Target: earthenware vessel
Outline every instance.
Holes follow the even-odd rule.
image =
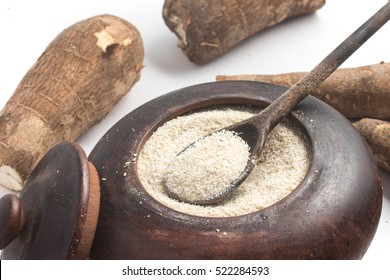
[[[163,205],[150,196],[144,188],[137,174],[137,156],[150,135],[162,124],[182,114],[197,109],[218,105],[245,105],[265,107],[287,89],[276,85],[245,81],[230,81],[201,84],[181,89],[161,96],[143,105],[130,113],[113,126],[100,140],[88,158],[95,166],[100,177],[101,191],[101,203],[97,227],[90,255],[91,259],[358,259],[363,256],[373,238],[379,222],[382,202],[382,190],[377,168],[369,147],[348,120],[328,105],[310,96],[303,100],[288,117],[303,128],[310,140],[313,155],[308,173],[296,189],[282,200],[260,211],[236,217],[222,218],[201,217],[184,214]]]

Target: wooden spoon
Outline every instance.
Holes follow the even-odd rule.
[[[218,186],[218,190],[206,197],[193,195],[189,196],[184,196],[191,191],[192,195],[197,190],[191,189],[183,190],[182,186],[177,186],[169,183],[172,181],[176,182],[179,180],[170,180],[171,173],[166,172],[164,175],[164,187],[169,196],[178,200],[192,204],[207,205],[223,200],[235,190],[247,177],[255,166],[257,157],[261,153],[266,139],[271,130],[285,117],[289,114],[294,107],[303,99],[307,96],[329,76],[351,55],[378,30],[390,19],[390,1],[352,34],[324,59],[311,71],[265,109],[261,112],[252,117],[223,129],[221,131],[233,131],[238,135],[248,144],[250,155],[244,170],[238,177],[229,184]],[[202,149],[202,140],[207,138],[216,133],[215,132],[193,143],[177,155],[168,167],[168,171],[177,158],[188,151],[190,147],[195,149],[195,143],[198,149]],[[175,176],[187,176],[185,173],[175,172]],[[200,186],[206,188],[209,186]]]

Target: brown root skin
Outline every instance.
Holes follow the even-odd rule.
[[[195,63],[202,64],[210,61],[228,50],[243,40],[264,29],[290,18],[314,12],[325,4],[325,0],[281,0],[277,1],[259,0],[255,1],[251,0],[205,0],[201,1],[185,0],[166,0],[163,9],[163,17],[166,24],[170,30],[176,34],[180,41],[179,45],[190,60]]]
[[[7,166],[19,173],[21,182],[19,188],[14,186],[18,184],[8,184],[4,174],[8,174],[9,168],[0,173],[0,185],[16,190],[20,190],[23,184],[36,164],[49,149],[56,144],[63,141],[73,141],[89,128],[104,118],[110,110],[131,88],[139,80],[143,63],[144,53],[142,40],[138,31],[133,25],[122,19],[111,15],[100,15],[79,22],[66,29],[55,38],[23,78],[14,93],[0,113],[0,167]]]
[[[360,120],[353,123],[355,127],[363,136],[369,145],[379,166],[380,167],[390,173],[390,122],[374,119],[368,118],[364,118]]]
[[[377,118],[390,118],[390,81],[389,77],[390,73],[390,63],[383,63],[353,68],[338,69],[311,94],[327,103],[339,111],[345,116],[349,118],[360,118],[364,117]],[[249,80],[265,82],[290,87],[294,84],[306,74],[306,72],[296,72],[294,73],[289,73],[270,75],[253,75],[217,76],[217,81],[230,80]]]

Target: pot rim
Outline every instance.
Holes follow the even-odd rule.
[[[153,119],[154,122],[150,125],[140,141],[135,154],[139,155],[144,145],[149,139],[152,134],[163,124],[179,116],[199,110],[204,109],[221,106],[246,106],[251,107],[264,108],[271,103],[261,99],[255,100],[244,97],[230,98],[211,97],[205,100],[203,99],[192,102],[179,107],[168,115],[160,116],[160,118]],[[176,212],[175,215],[181,214],[189,216],[193,219],[199,218],[214,219],[222,219],[241,218],[244,216],[255,214],[264,211],[278,203],[282,203],[290,195],[291,195],[301,188],[303,183],[312,170],[312,153],[310,153],[310,166],[304,177],[298,185],[289,193],[281,199],[262,209],[247,213],[233,216],[219,217],[204,216],[186,213],[172,208],[159,201],[150,194],[143,184],[138,175],[138,157],[135,163],[136,176],[134,178],[136,182],[134,186],[143,190],[147,196],[150,196],[154,203],[156,203],[165,208],[168,212],[172,211]],[[299,127],[300,131],[308,140],[309,148],[312,152],[314,142],[315,142],[308,132],[312,124],[304,119],[302,113],[297,109],[286,117]]]

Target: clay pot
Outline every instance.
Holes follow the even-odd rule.
[[[212,105],[250,105],[264,107],[286,90],[282,87],[254,82],[235,82],[202,84],[178,90],[155,99],[128,114],[108,131],[97,144],[88,158],[96,167],[100,177],[101,191],[101,203],[97,227],[90,255],[94,259],[359,259],[364,255],[375,233],[381,213],[382,191],[377,168],[370,151],[364,140],[343,116],[326,104],[312,97],[308,97],[297,106],[290,118],[302,126],[311,141],[313,156],[309,171],[299,186],[285,198],[263,210],[236,217],[222,218],[199,217],[180,213],[159,203],[146,192],[138,178],[136,157],[151,134],[165,122],[186,112]]]

